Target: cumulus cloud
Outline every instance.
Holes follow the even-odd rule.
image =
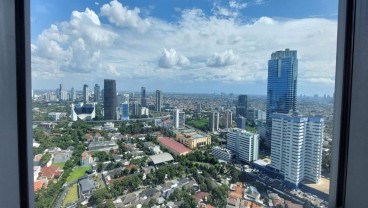
[[[252,82],[265,84],[267,77],[267,63],[272,52],[288,48],[298,51],[299,65],[299,83],[319,83],[332,89],[335,69],[336,34],[337,24],[336,20],[320,18],[288,19],[276,19],[268,17],[264,17],[245,22],[215,14],[207,15],[199,9],[181,10],[181,15],[175,23],[152,17],[141,18],[138,8],[129,9],[115,0],[102,6],[99,15],[89,9],[72,12],[70,20],[53,24],[39,35],[37,41],[31,44],[33,77],[68,76],[73,73],[73,79],[84,79],[92,77],[105,77],[114,76],[125,81],[129,79],[174,80],[188,80],[202,82],[214,80],[224,83],[247,83]],[[110,20],[105,23],[100,22],[100,16],[105,16]],[[158,58],[158,51],[162,50],[162,55]],[[138,28],[146,28],[147,32]]]
[[[207,66],[212,67],[222,67],[236,64],[238,59],[238,56],[234,54],[232,50],[229,50],[219,54],[217,53],[216,53],[210,58],[207,61]]]
[[[184,56],[180,55],[178,55],[175,49],[170,49],[168,50],[164,48],[162,54],[162,55],[159,60],[158,66],[162,68],[171,68],[177,66],[182,67],[180,66],[185,66],[190,64],[190,62],[188,58]]]
[[[109,21],[119,27],[130,27],[135,28],[142,32],[146,31],[150,26],[150,22],[146,19],[142,19],[139,15],[140,11],[140,9],[136,7],[132,10],[128,10],[130,9],[128,7],[124,7],[121,3],[116,0],[112,0],[109,4],[104,4],[101,8],[100,10],[102,15],[107,17]]]

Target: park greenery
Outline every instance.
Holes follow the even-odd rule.
[[[208,125],[208,119],[206,118],[199,118],[195,119],[188,119],[186,120],[186,124],[202,131],[207,131],[209,130]]]

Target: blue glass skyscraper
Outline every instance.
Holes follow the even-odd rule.
[[[298,66],[297,51],[293,50],[285,49],[285,51],[277,51],[271,54],[271,58],[268,62],[268,72],[267,95],[267,101],[266,124],[267,127],[266,132],[266,143],[269,147],[271,137],[272,125],[272,120],[271,115],[274,113],[287,113],[296,111],[297,85]]]

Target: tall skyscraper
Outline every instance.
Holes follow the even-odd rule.
[[[89,94],[88,85],[85,84],[83,87],[83,103],[85,104],[89,102]]]
[[[214,111],[209,114],[209,121],[208,126],[211,132],[214,132],[218,130],[219,128],[219,113]]]
[[[238,98],[238,103],[236,108],[236,112],[237,116],[241,116],[246,117],[247,109],[247,95],[239,95]]]
[[[63,89],[63,84],[60,84],[59,91],[59,95],[58,95],[60,99],[62,96],[62,94],[61,96]]]
[[[271,154],[271,167],[283,174],[288,185],[293,188],[297,188],[299,183],[305,180],[315,183],[318,183],[321,177],[322,151],[324,123],[324,119],[319,117],[304,117],[292,115],[273,113],[272,118]]]
[[[116,115],[116,84],[115,80],[107,79],[105,79],[104,82],[104,118],[107,120],[114,120],[117,118]]]
[[[237,159],[243,161],[247,162],[251,162],[255,160],[258,160],[259,150],[259,135],[237,128],[232,128],[227,134],[227,148],[236,153],[236,155]]]
[[[296,112],[297,85],[298,67],[297,51],[293,50],[285,49],[285,51],[278,51],[271,54],[271,58],[268,62],[268,72],[267,95],[267,102],[266,123],[267,127],[266,132],[266,143],[269,147],[272,131],[272,119],[271,117],[273,113],[288,113],[291,111]]]
[[[156,107],[156,111],[158,112],[161,112],[162,100],[163,98],[162,91],[158,90],[156,90],[156,105],[155,103]]]
[[[71,101],[74,101],[76,98],[76,93],[74,87],[72,87],[71,90],[70,97]]]
[[[147,107],[146,100],[146,88],[145,87],[141,87],[141,106],[143,107]]]
[[[97,84],[95,84],[94,89],[94,102],[99,102],[100,100],[100,86]]]
[[[121,120],[125,121],[129,120],[129,103],[127,102],[122,103],[120,104]]]
[[[185,127],[185,112],[180,111],[180,109],[175,108],[173,111],[173,117],[174,127],[177,129],[184,129]]]

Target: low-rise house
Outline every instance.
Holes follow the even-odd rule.
[[[120,140],[124,138],[124,136],[120,133],[108,133],[108,138],[113,141]]]
[[[116,141],[92,141],[88,146],[88,150],[93,151],[110,151],[112,149],[116,150],[117,148],[118,150],[118,145],[114,142]]]
[[[79,188],[78,187],[79,192],[79,196],[89,197],[95,189],[97,189],[99,185],[99,183],[89,179],[88,177],[83,177],[78,180],[78,184]]]
[[[82,154],[80,162],[81,167],[82,166],[87,166],[92,165],[94,161],[92,155],[93,154],[91,154],[86,151],[85,150]]]
[[[61,175],[62,171],[60,168],[61,167],[51,165],[51,166],[48,167],[46,166],[41,169],[41,177],[49,179],[52,179],[56,177],[57,178]]]
[[[34,181],[34,191],[37,191],[43,189],[41,188],[46,188],[48,184],[48,180],[46,179],[42,179],[44,180],[38,180]]]
[[[72,156],[73,151],[71,150],[60,150],[62,151],[58,151],[54,153],[53,162],[54,163],[63,163],[70,159]]]

